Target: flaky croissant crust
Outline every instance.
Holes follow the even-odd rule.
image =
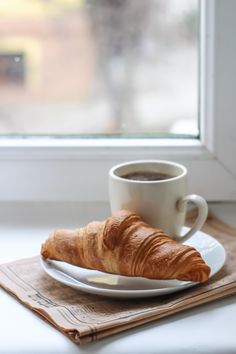
[[[174,279],[198,282],[205,282],[209,277],[210,269],[205,263],[201,257],[200,253],[193,248],[175,241],[166,235],[162,230],[151,227],[142,220],[140,216],[133,212],[125,210],[120,210],[102,222],[93,221],[86,226],[75,230],[56,230],[46,241],[42,246],[41,253],[43,257],[66,262],[78,266],[90,269],[94,269],[110,273],[128,276],[136,276],[154,279]]]

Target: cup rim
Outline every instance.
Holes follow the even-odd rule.
[[[182,178],[187,175],[187,168],[183,165],[182,164],[167,160],[157,160],[151,159],[153,160],[144,159],[146,160],[134,160],[121,163],[113,166],[109,171],[109,176],[117,180],[124,181],[127,183],[138,184],[154,184],[165,183],[175,181]],[[119,168],[131,165],[146,164],[151,164],[149,163],[156,164],[171,165],[179,168],[182,169],[182,173],[176,176],[167,179],[161,180],[135,180],[124,178],[120,176],[119,176],[114,172]]]

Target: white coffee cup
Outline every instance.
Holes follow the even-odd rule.
[[[160,228],[172,238],[182,242],[190,237],[203,226],[208,214],[208,207],[205,199],[198,195],[186,195],[187,191],[187,170],[185,166],[175,162],[158,160],[143,160],[139,161],[133,161],[122,163],[111,168],[109,172],[109,194],[111,210],[113,212],[122,209],[132,210],[137,213],[149,224],[153,227]],[[188,202],[194,203],[198,209],[198,215],[194,224],[191,229],[189,229],[185,235],[181,235],[181,231],[185,221],[186,211],[186,206]],[[150,173],[154,174],[154,178],[158,177],[156,173],[161,174],[164,179],[148,180],[140,180],[134,178],[141,178],[140,173],[145,178],[150,178],[146,175]]]

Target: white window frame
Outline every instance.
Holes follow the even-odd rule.
[[[86,139],[17,138],[13,139],[1,138],[0,143],[0,201],[55,201],[104,202],[108,200],[108,170],[114,164],[129,160],[148,159],[167,159],[177,161],[186,165],[189,170],[189,192],[201,194],[209,201],[236,201],[236,65],[236,24],[235,20],[236,6],[236,0],[201,0],[201,23],[202,31],[200,57],[201,68],[200,107],[200,118],[201,140],[193,139]]]

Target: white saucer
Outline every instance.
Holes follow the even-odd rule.
[[[130,277],[115,275],[77,267],[63,262],[41,259],[42,267],[49,276],[64,284],[76,289],[89,293],[106,296],[120,298],[136,298],[149,297],[167,294],[179,291],[193,286],[199,283],[174,280],[154,280],[138,277]],[[206,263],[210,266],[211,270],[210,277],[217,273],[224,265],[226,257],[225,251],[222,245],[215,239],[211,236],[203,232],[199,231],[184,243],[197,249]]]

